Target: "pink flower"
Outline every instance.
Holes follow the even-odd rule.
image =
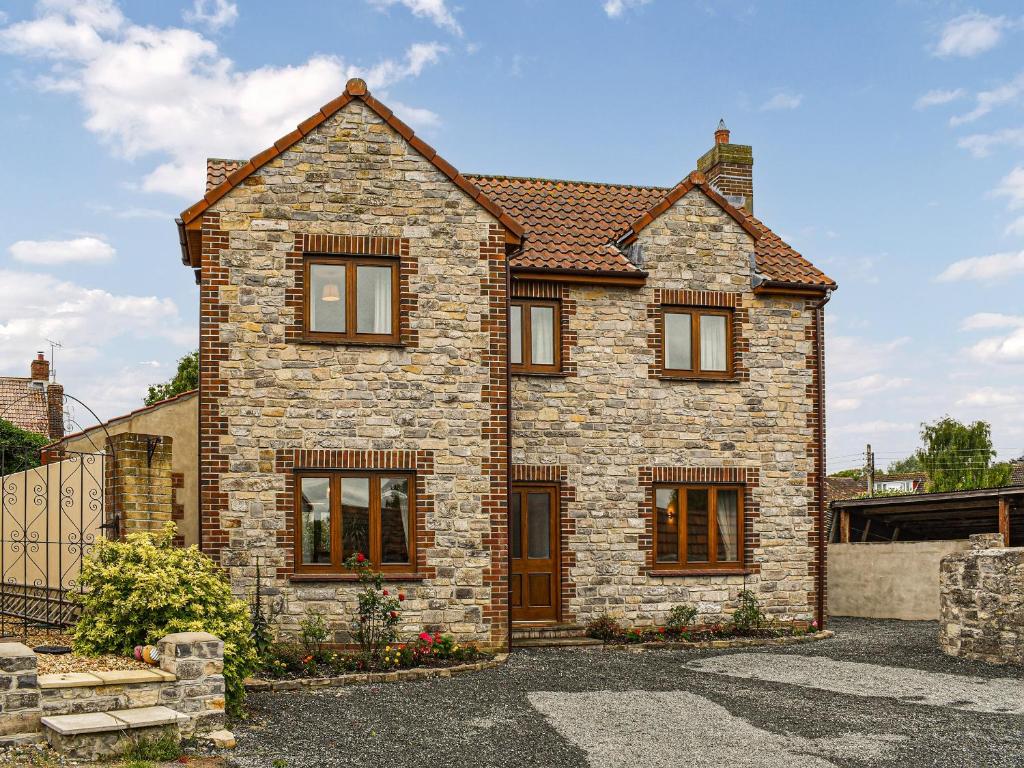
[[[816,620],[814,621],[812,621],[811,627],[816,629],[818,626],[818,624]]]

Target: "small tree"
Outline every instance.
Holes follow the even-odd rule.
[[[146,405],[151,405],[162,400],[196,389],[199,385],[199,353],[196,351],[181,358],[178,362],[178,367],[175,375],[169,382],[150,386],[144,401]]]
[[[36,467],[40,465],[39,451],[51,441],[42,435],[21,429],[9,421],[0,419],[0,471],[7,474],[18,472]]]

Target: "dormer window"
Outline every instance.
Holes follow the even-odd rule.
[[[393,343],[398,341],[398,287],[398,260],[367,257],[341,256],[307,256],[305,266],[306,272],[305,319],[306,335],[311,339],[333,342]]]

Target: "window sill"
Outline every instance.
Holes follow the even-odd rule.
[[[351,339],[328,339],[304,336],[294,338],[293,343],[333,346],[361,346],[384,347],[403,349],[407,348],[409,345],[401,341],[382,341]]]
[[[737,382],[741,380],[734,375],[728,376],[706,376],[665,373],[658,373],[656,377],[663,380],[676,381],[685,381],[715,383],[722,383]]]
[[[324,573],[320,574],[314,573],[294,573],[288,576],[289,581],[301,583],[310,582],[349,582],[354,583],[359,581],[358,575],[350,573]],[[413,573],[385,572],[381,574],[385,582],[402,582],[423,581],[427,578],[421,574]]]
[[[742,576],[751,575],[753,571],[746,568],[714,569],[701,569],[693,568],[691,569],[651,569],[648,575],[659,577],[702,576]]]
[[[510,373],[514,376],[521,377],[534,377],[557,378],[565,378],[570,376],[569,372],[561,371],[533,371],[517,370],[513,369]]]

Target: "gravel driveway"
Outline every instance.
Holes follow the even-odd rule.
[[[432,766],[601,766],[772,768],[776,766],[1024,766],[1024,669],[990,667],[947,657],[936,648],[936,623],[834,619],[835,639],[805,645],[719,652],[675,651],[624,652],[581,649],[516,651],[504,667],[452,679],[304,692],[258,694],[250,697],[251,721],[234,729],[240,746],[229,758],[237,768],[265,768],[280,758],[288,768],[344,766],[396,768]]]

